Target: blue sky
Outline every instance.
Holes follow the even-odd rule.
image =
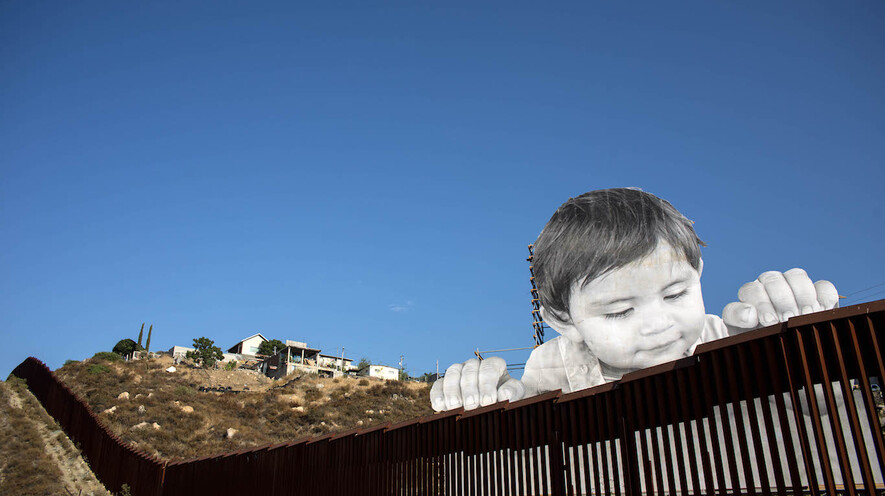
[[[137,333],[142,322],[154,323],[152,349],[167,349],[205,335],[225,349],[257,331],[270,338],[300,340],[334,353],[395,365],[403,354],[408,371],[416,375],[469,357],[472,351],[532,344],[527,249],[554,210],[569,197],[605,187],[637,186],[669,200],[690,219],[705,242],[703,283],[707,312],[719,314],[741,285],[766,270],[805,267],[814,279],[829,278],[850,301],[885,298],[885,283],[882,191],[885,149],[885,5],[881,2],[667,3],[446,3],[148,2],[21,2],[0,5],[0,240],[0,376],[32,354],[56,369],[67,359],[83,359]],[[516,363],[526,356],[504,355]]]

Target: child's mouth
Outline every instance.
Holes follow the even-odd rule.
[[[661,344],[644,349],[646,353],[652,354],[656,355],[665,353],[675,346],[681,342],[681,336],[675,336],[671,338],[663,341],[662,340]]]

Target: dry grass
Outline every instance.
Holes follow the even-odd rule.
[[[197,391],[200,385],[218,385],[221,377],[231,377],[233,382],[249,374],[227,376],[200,370],[191,370],[180,367],[178,372],[168,374],[164,369],[170,364],[162,360],[147,360],[125,363],[109,363],[94,359],[65,365],[55,373],[120,437],[147,452],[168,459],[181,460],[292,440],[386,422],[396,422],[430,414],[427,386],[422,384],[346,378],[324,379],[311,375],[297,376],[259,386],[252,384],[250,390],[236,394]],[[238,432],[229,440],[225,435],[230,427]],[[121,392],[128,392],[130,400],[117,400]],[[192,413],[182,412],[184,407],[194,408]],[[132,427],[146,421],[148,427]],[[115,406],[113,413],[101,413]],[[159,429],[151,427],[155,422]]]
[[[12,376],[8,382],[0,382],[0,494],[21,495],[49,495],[66,494],[105,495],[109,494],[89,470],[76,447],[64,436],[59,427],[30,393],[22,380]]]
[[[39,434],[22,410],[23,406],[17,396],[13,398],[10,384],[2,383],[0,387],[0,494],[26,494],[41,495],[60,494],[64,492],[64,487],[60,484],[61,473],[43,448],[44,443]]]

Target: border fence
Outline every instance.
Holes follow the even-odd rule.
[[[165,462],[128,447],[97,420],[87,407],[40,362],[30,357],[12,372],[26,380],[31,391],[80,447],[99,479],[113,492],[128,483],[134,495],[252,494],[275,495],[323,494],[505,496],[517,495],[760,494],[885,494],[885,448],[880,421],[881,395],[877,387],[885,376],[882,348],[885,330],[885,300],[793,318],[784,323],[701,345],[691,357],[625,375],[621,380],[570,394],[554,392],[512,403],[503,402],[468,412],[458,410],[416,419],[181,462]]]

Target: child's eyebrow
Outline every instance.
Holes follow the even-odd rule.
[[[686,283],[687,282],[689,278],[685,277],[686,278],[679,278],[676,280],[672,281],[662,288],[662,291],[665,291],[677,285]]]

